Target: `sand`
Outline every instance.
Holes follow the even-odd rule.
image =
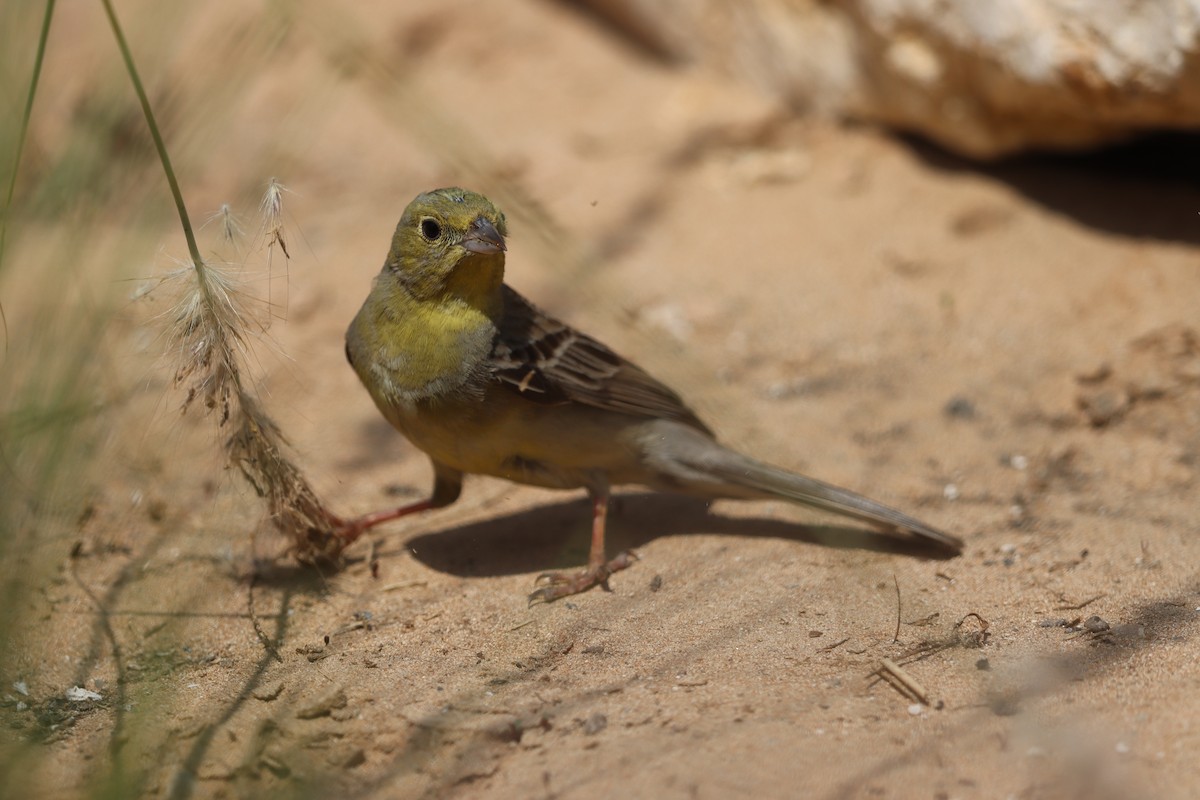
[[[884,500],[966,539],[963,555],[942,559],[859,525],[779,503],[698,502],[627,491],[611,515],[611,548],[634,548],[641,560],[601,590],[528,609],[535,576],[586,560],[589,518],[586,498],[473,477],[455,507],[389,524],[349,550],[342,569],[296,566],[252,492],[219,461],[220,432],[195,408],[182,418],[156,343],[137,304],[108,337],[115,383],[129,392],[112,406],[111,462],[91,479],[89,516],[43,547],[56,566],[52,579],[25,599],[28,622],[7,665],[30,695],[2,711],[16,731],[43,736],[27,779],[47,796],[78,796],[103,777],[116,751],[126,779],[148,796],[996,798],[1191,797],[1200,783],[1197,490],[1200,473],[1200,335],[1196,315],[1200,191],[1146,153],[975,166],[881,131],[794,118],[773,99],[715,76],[656,61],[568,6],[531,0],[490,5],[425,1],[348,7],[338,28],[314,2],[280,23],[284,43],[242,72],[221,71],[231,30],[261,30],[270,13],[223,1],[171,20],[179,39],[148,54],[176,114],[196,120],[215,80],[232,82],[219,114],[193,136],[175,126],[189,202],[201,211],[254,195],[271,175],[288,185],[288,277],[270,283],[278,317],[254,359],[259,389],[320,493],[337,511],[359,514],[423,496],[432,481],[426,458],[385,425],[343,358],[342,335],[379,269],[398,215],[418,191],[458,183],[487,192],[511,215],[508,281],[549,311],[598,337],[676,387],[726,441],[761,458]],[[85,44],[51,51],[48,81],[94,59],[115,59],[95,9],[66,7],[61,23]],[[167,216],[152,231],[166,252],[182,255],[178,231]],[[888,661],[917,691],[878,675]],[[401,82],[378,79],[370,64],[389,64]],[[102,699],[63,701],[73,685]],[[169,267],[162,252],[134,273]]]

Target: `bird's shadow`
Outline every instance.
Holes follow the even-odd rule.
[[[586,562],[590,541],[590,502],[583,499],[550,504],[418,536],[407,540],[404,547],[419,561],[432,569],[462,577],[491,577],[582,566]],[[657,494],[635,494],[616,497],[607,522],[608,555],[644,546],[658,537],[699,533],[778,538],[830,548],[861,550],[930,559],[948,559],[957,554],[926,542],[903,536],[873,532],[869,529],[831,525],[811,525],[775,519],[728,517],[711,513],[707,501],[681,496]]]

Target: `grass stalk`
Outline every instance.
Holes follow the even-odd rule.
[[[252,315],[236,280],[203,260],[191,222],[165,143],[111,0],[101,0],[137,97],[175,203],[188,248],[194,280],[177,309],[173,333],[180,346],[181,364],[175,376],[176,385],[191,381],[183,408],[200,396],[208,409],[217,412],[219,428],[231,423],[233,433],[226,440],[227,455],[259,495],[266,500],[274,526],[292,538],[295,556],[303,562],[337,559],[346,543],[332,531],[336,518],[326,508],[296,464],[288,456],[286,438],[243,379],[242,356],[247,347],[247,331]],[[282,189],[273,179],[267,191],[271,207],[277,215]],[[282,234],[277,231],[272,241],[282,243]]]
[[[3,271],[8,224],[11,215],[12,201],[15,193],[18,171],[22,158],[33,107],[44,61],[44,57],[56,0],[47,0],[44,16],[39,35],[33,70],[18,132],[18,139],[14,154],[6,195],[3,215],[0,219],[0,275]],[[3,328],[6,353],[8,346],[8,326],[2,303],[0,303],[0,324]]]

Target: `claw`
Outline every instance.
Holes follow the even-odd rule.
[[[607,591],[611,591],[608,581],[612,573],[628,568],[638,557],[633,553],[627,551],[619,554],[608,562],[590,566],[574,574],[555,572],[543,573],[535,579],[535,586],[545,583],[537,588],[528,596],[529,606],[539,602],[548,603],[599,586]]]

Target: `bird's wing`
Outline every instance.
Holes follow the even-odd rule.
[[[505,284],[503,288],[505,310],[491,354],[493,374],[506,387],[532,402],[551,404],[575,402],[615,412],[648,417],[672,419],[687,424],[707,433],[712,433],[675,392],[598,341],[547,315]]]

